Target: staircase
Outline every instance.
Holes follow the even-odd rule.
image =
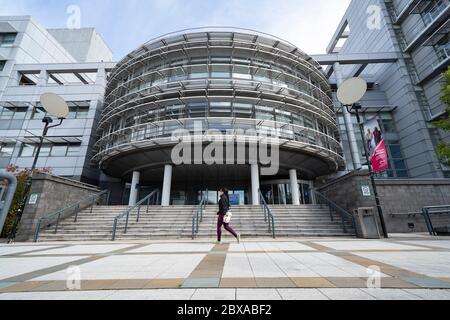
[[[135,212],[130,216],[128,230],[127,234],[124,234],[125,221],[124,219],[119,222],[116,234],[116,240],[141,240],[164,239],[179,239],[185,232],[190,238],[191,234],[192,215],[195,208],[194,206],[173,206],[167,207],[151,206],[148,215],[146,212],[146,207],[142,207],[140,221],[136,223],[137,213]],[[39,238],[39,242],[50,241],[111,241],[114,218],[125,211],[130,207],[122,206],[96,206],[90,214],[90,209],[80,212],[76,223],[70,218],[60,223],[57,234],[54,234],[54,226],[41,231]]]
[[[196,206],[173,206],[167,207],[151,206],[148,214],[143,206],[140,221],[136,222],[136,211],[130,216],[128,232],[124,234],[125,220],[119,221],[115,240],[146,240],[169,239],[190,239],[192,235],[192,217]],[[276,237],[325,237],[354,236],[355,232],[350,224],[346,223],[347,233],[344,232],[342,221],[338,215],[334,215],[334,221],[331,221],[329,210],[326,206],[314,205],[288,206],[270,206],[275,219]],[[76,223],[70,218],[60,222],[57,234],[54,233],[54,225],[40,231],[39,242],[62,241],[111,241],[113,222],[115,217],[124,212],[129,207],[121,206],[96,206],[91,213],[90,209],[80,212]],[[271,237],[267,223],[264,219],[263,210],[258,206],[234,206],[231,226],[245,238],[266,237]],[[217,210],[216,206],[209,206],[205,209],[203,222],[200,224],[197,238],[216,238]],[[226,240],[230,236],[224,229],[223,236]]]

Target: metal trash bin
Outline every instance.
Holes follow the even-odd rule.
[[[359,208],[355,210],[356,229],[358,238],[369,239],[381,239],[381,234],[378,220],[372,207],[368,208]]]

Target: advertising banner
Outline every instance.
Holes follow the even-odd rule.
[[[367,146],[369,152],[371,165],[375,173],[383,172],[389,169],[388,156],[383,133],[380,129],[381,128],[376,117],[372,119],[367,121],[364,126],[365,134],[365,142]]]

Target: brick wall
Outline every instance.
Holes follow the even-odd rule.
[[[35,174],[33,180],[31,194],[38,193],[38,199],[36,205],[27,204],[23,214],[16,239],[18,241],[28,241],[33,239],[34,233],[40,218],[72,205],[84,199],[86,200],[86,207],[90,197],[99,193],[101,191],[97,187],[85,184],[79,182],[45,174]],[[71,214],[73,210],[64,213],[66,216]],[[52,221],[47,222],[51,223]]]
[[[423,207],[427,206],[450,205],[450,179],[377,179],[376,181],[384,216],[388,231],[392,233],[423,232],[427,231],[422,215],[418,214],[413,214],[421,212]],[[326,183],[318,187],[318,191],[322,193],[342,207],[352,213],[358,208],[363,207],[372,207],[376,209],[376,205],[374,197],[364,197],[361,190],[361,184],[370,185],[370,178],[367,172],[362,171],[348,174],[331,182]]]

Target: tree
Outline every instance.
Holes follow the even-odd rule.
[[[448,107],[447,110],[447,116],[435,122],[434,125],[435,127],[444,131],[450,131],[450,67],[443,75],[446,81],[443,87],[443,95],[441,99]],[[437,147],[437,152],[439,157],[442,161],[447,162],[450,167],[450,143],[446,142],[441,142]]]

